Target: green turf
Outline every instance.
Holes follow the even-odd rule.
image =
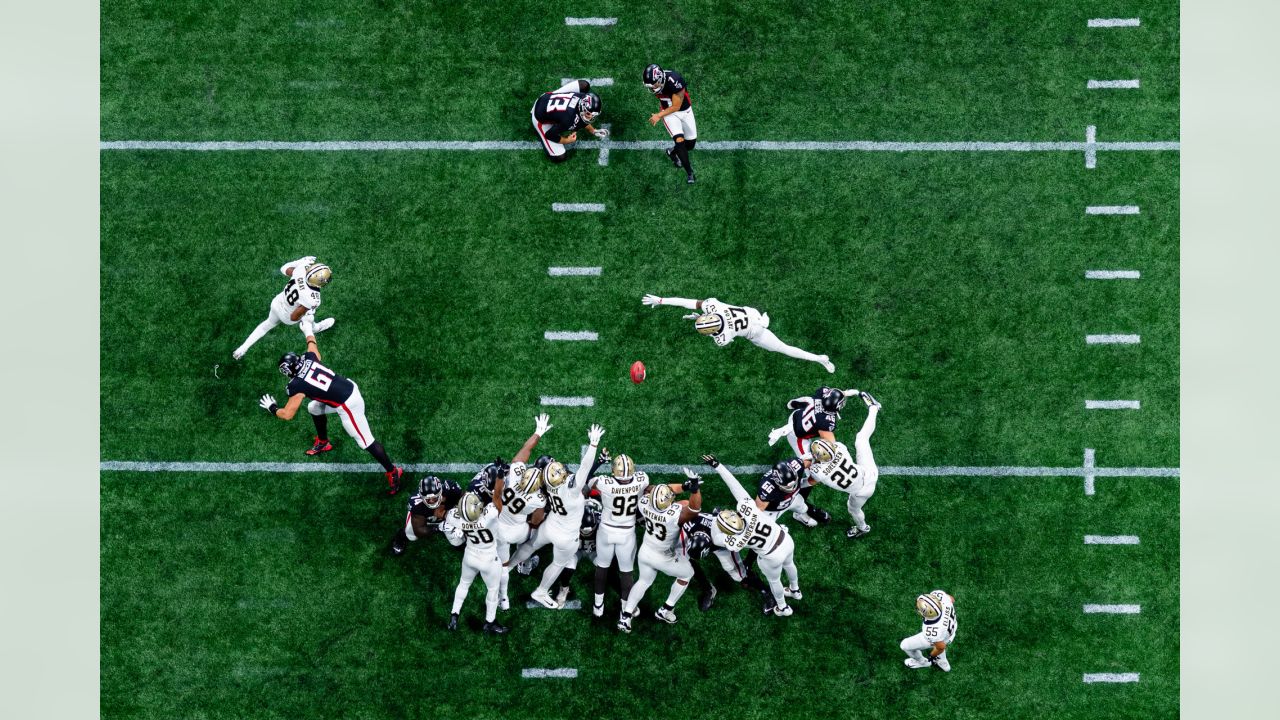
[[[1105,153],[1086,171],[1082,154],[694,152],[701,184],[689,189],[658,152],[616,151],[604,168],[589,151],[553,167],[537,153],[102,153],[102,459],[302,462],[311,422],[278,423],[256,407],[262,392],[283,396],[275,358],[301,341],[296,329],[276,328],[237,365],[229,353],[262,318],[281,283],[279,264],[312,253],[336,268],[320,313],[339,322],[319,339],[328,365],[360,382],[372,427],[397,462],[476,462],[514,452],[531,431],[540,395],[593,395],[595,409],[550,409],[556,425],[539,449],[572,459],[592,421],[608,427],[605,443],[648,463],[689,463],[708,450],[737,465],[781,458],[764,437],[785,419],[784,401],[826,382],[869,388],[886,404],[873,445],[881,465],[1079,465],[1088,446],[1103,467],[1178,465],[1178,154]],[[403,500],[380,497],[374,475],[102,474],[102,712],[107,717],[578,717],[611,713],[727,717],[1170,717],[1178,712],[1178,480],[1099,478],[1097,496],[1085,498],[1080,478],[884,478],[868,508],[873,535],[848,544],[838,500],[820,488],[818,502],[837,511],[836,527],[795,530],[804,597],[792,619],[763,621],[745,593],[729,593],[705,616],[685,597],[675,629],[642,620],[629,638],[573,614],[512,609],[506,639],[443,633],[459,556],[436,538],[393,560],[384,547],[403,516]],[[118,2],[103,7],[102,131],[104,139],[532,139],[526,113],[535,96],[567,75],[614,76],[620,84],[600,91],[617,139],[661,139],[645,122],[655,103],[635,81],[645,62],[669,63],[689,78],[704,139],[1068,140],[1095,123],[1101,140],[1177,140],[1177,3],[1009,2],[617,3],[554,12],[546,4]],[[723,350],[694,334],[677,309],[641,307],[642,293],[718,298],[766,310],[782,340],[832,356],[839,374],[736,341]],[[914,630],[913,595],[940,585],[957,596],[960,626],[951,675],[906,671],[896,643]],[[1141,603],[1139,616],[1083,616],[1083,603]],[[1142,672],[1138,685],[1082,685],[1084,672]],[[580,668],[578,680],[520,680],[527,666]],[[1139,346],[1086,347],[1087,333],[1141,333]],[[1084,79],[1142,78],[1142,91],[1085,91]],[[1084,411],[1084,399],[1141,399],[1140,412]],[[603,265],[601,278],[548,278],[548,265]],[[334,426],[337,450],[316,463],[370,460]],[[1140,534],[1141,546],[1083,546],[1083,534]],[[547,343],[546,329],[599,331],[599,343]],[[1086,31],[1086,17],[1138,17],[1142,28]],[[1085,269],[1140,269],[1142,281],[1085,281]],[[622,17],[612,29],[564,27],[566,14]],[[1089,204],[1140,204],[1139,216],[1085,217]],[[606,202],[604,215],[551,213],[551,202]],[[649,380],[635,387],[625,373],[636,358],[648,364]],[[863,413],[855,408],[839,431],[848,442]],[[483,609],[479,583],[465,610],[473,621]]]

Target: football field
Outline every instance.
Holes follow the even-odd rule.
[[[123,2],[102,7],[101,704],[106,717],[772,717],[1145,718],[1177,715],[1179,638],[1178,3],[1166,1],[746,2],[603,3],[553,12],[546,4]],[[614,631],[619,601],[611,592],[604,623],[581,611],[525,608],[536,579],[512,575],[507,636],[482,636],[483,583],[473,585],[461,633],[445,632],[461,556],[438,536],[389,555],[409,492],[390,498],[368,455],[331,422],[336,452],[310,459],[311,420],[275,421],[256,406],[263,392],[284,400],[277,358],[302,346],[296,328],[277,327],[236,363],[230,353],[265,316],[285,262],[313,254],[335,269],[318,316],[338,319],[318,340],[327,365],[360,383],[372,429],[415,484],[426,470],[462,481],[495,455],[511,458],[545,410],[555,425],[536,450],[575,464],[591,422],[607,428],[603,444],[663,473],[711,451],[734,468],[775,462],[787,453],[766,436],[786,419],[785,401],[827,384],[870,390],[884,405],[872,443],[883,474],[866,511],[872,534],[848,541],[843,498],[820,486],[811,498],[835,517],[822,528],[792,527],[803,595],[790,618],[761,618],[758,600],[706,563],[722,594],[705,614],[687,592],[674,627],[641,616],[630,636]],[[552,166],[539,150],[527,116],[534,99],[569,77],[593,78],[613,135]],[[781,340],[832,357],[837,373],[738,341],[719,349],[672,308],[642,307],[643,294],[719,299],[762,309]],[[681,71],[689,83],[699,127],[695,186],[662,155],[666,134],[646,121],[658,104],[638,80],[650,61]],[[937,587],[955,595],[959,626],[949,672],[904,669],[898,641],[919,631],[914,596]],[[849,444],[865,413],[853,400],[837,434]],[[660,576],[641,608],[655,609],[671,582]],[[729,492],[712,478],[708,504],[730,505]],[[646,363],[649,379],[636,386],[626,374],[635,359]],[[565,15],[617,19],[610,25],[567,25]],[[586,568],[574,578],[574,597],[591,601]],[[594,341],[547,340],[547,332],[594,333]],[[543,406],[552,398],[591,398],[591,406]],[[592,204],[592,212],[557,212],[558,204]],[[560,267],[600,268],[597,274],[555,274]]]

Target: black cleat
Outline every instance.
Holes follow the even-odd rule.
[[[701,594],[698,600],[699,610],[704,612],[710,609],[714,603],[718,593],[713,585],[709,590]]]
[[[508,632],[508,628],[500,624],[496,620],[491,622],[486,622],[483,628],[484,634],[503,634]]]
[[[668,157],[673,163],[676,168],[682,168],[682,163],[679,157],[675,153],[673,148],[668,148],[664,151]]]
[[[760,590],[763,601],[763,613],[766,617],[772,614],[776,605],[776,603],[770,590]]]
[[[690,185],[695,184],[696,180],[694,173],[688,173],[686,183]]]
[[[401,556],[407,549],[407,544],[406,539],[399,535],[392,539],[391,551],[394,556]]]
[[[810,504],[808,510],[808,515],[814,519],[820,524],[828,524],[831,520],[831,515],[824,510]]]
[[[458,614],[454,613],[451,616],[449,621],[447,625],[447,629],[451,631],[456,631],[458,628]]]
[[[401,488],[401,480],[404,473],[403,469],[399,467],[395,467],[392,471],[385,473],[388,482],[389,488],[387,492],[388,495],[395,495]]]

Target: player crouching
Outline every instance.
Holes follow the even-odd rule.
[[[954,598],[940,589],[917,597],[915,602],[917,612],[923,621],[921,632],[902,640],[899,647],[909,656],[904,661],[906,666],[913,669],[926,668],[932,663],[947,673],[951,669],[946,653],[947,646],[955,639],[957,627]],[[928,658],[924,657],[921,651],[930,649]]]
[[[409,543],[425,537],[431,533],[440,529],[448,511],[455,507],[465,492],[455,480],[443,480],[435,476],[426,476],[420,480],[417,493],[410,498],[404,524],[393,539],[391,545],[391,553],[398,556],[405,552]]]
[[[589,92],[589,84],[585,81],[573,80],[556,90],[542,94],[537,100],[531,111],[532,123],[548,157],[554,163],[563,162],[567,156],[568,146],[577,141],[577,129],[585,128],[598,138],[604,139],[609,135],[606,129],[593,127],[592,121],[600,115],[602,108],[601,100],[595,93]]]

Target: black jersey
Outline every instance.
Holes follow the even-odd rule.
[[[692,102],[684,79],[677,71],[665,70],[666,78],[662,89],[656,94],[663,110],[672,105],[672,97],[678,95],[682,97],[681,111],[692,108]]]
[[[579,537],[580,541],[579,550],[585,552],[596,553],[597,533],[601,518],[600,512],[584,511],[582,517]]]
[[[302,357],[302,362],[299,373],[289,381],[286,387],[286,395],[290,397],[302,393],[308,398],[336,407],[343,405],[351,396],[356,388],[355,383],[348,378],[338,374],[320,363],[315,353],[307,351]]]
[[[823,410],[821,405],[815,397],[793,399],[788,406],[792,411],[790,418],[792,431],[797,438],[806,439],[816,437],[820,431],[828,431],[834,433],[839,414]]]
[[[767,473],[761,479],[758,490],[757,499],[766,503],[765,512],[780,512],[788,509],[791,505],[799,489],[799,483],[794,491],[787,492],[776,484],[770,476],[776,473]]]
[[[443,522],[443,517],[437,517],[437,508],[429,508],[425,504],[421,495],[415,495],[408,501],[409,511],[411,515],[423,517],[429,524],[438,524]],[[452,480],[442,480],[442,501],[439,507],[443,507],[446,512],[456,506],[465,492],[460,484]]]
[[[467,492],[474,492],[478,494],[484,504],[490,504],[493,500],[493,492],[496,484],[492,477],[483,470],[473,477],[466,489]]]
[[[548,92],[539,97],[535,104],[533,112],[535,119],[539,122],[553,126],[542,132],[550,142],[558,142],[564,137],[585,126],[579,113],[579,105],[586,96],[584,93],[562,92]]]

